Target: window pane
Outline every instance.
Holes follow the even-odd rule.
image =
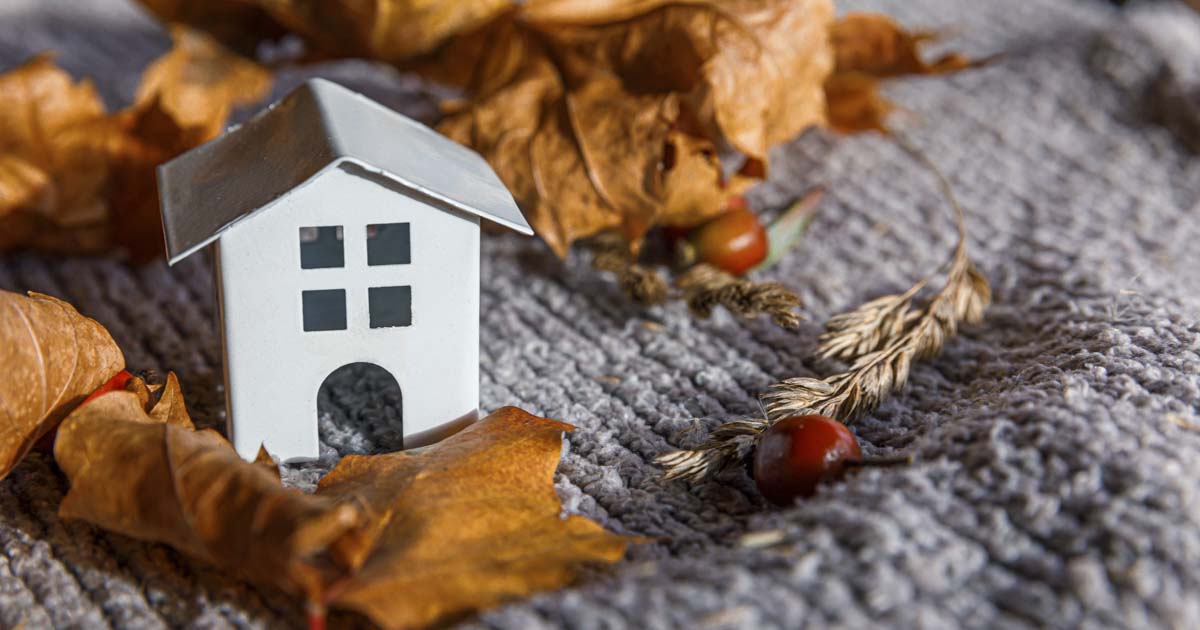
[[[376,328],[410,326],[412,321],[411,304],[411,286],[393,286],[391,287],[375,287],[369,288],[369,308],[370,328]]]
[[[407,264],[411,263],[410,236],[410,223],[391,223],[389,224],[375,224],[367,226],[368,265],[384,265]]]
[[[344,243],[342,226],[321,226],[319,227],[299,227],[299,234],[302,269],[344,267]]]
[[[331,290],[320,290],[302,291],[303,315],[303,327],[305,331],[345,330],[347,326],[346,303],[346,294],[344,289],[333,289]]]

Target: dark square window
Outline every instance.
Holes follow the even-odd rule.
[[[319,227],[299,227],[299,234],[301,258],[301,269],[344,267],[344,242],[342,226],[321,226]]]
[[[389,224],[373,224],[367,226],[367,235],[368,265],[386,265],[409,264],[411,260],[410,235],[410,223],[391,223]]]
[[[369,288],[369,316],[371,328],[380,328],[406,326],[410,326],[412,322],[411,303],[411,286],[391,286],[389,287],[375,287]]]
[[[343,330],[347,329],[346,293],[344,289],[331,289],[329,290],[316,290],[302,291],[303,321],[303,327],[305,331],[318,331]]]

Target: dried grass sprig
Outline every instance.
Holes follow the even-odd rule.
[[[829,416],[849,423],[872,411],[884,400],[906,384],[912,360],[932,357],[940,352],[946,339],[956,334],[960,322],[978,322],[991,297],[987,282],[967,257],[964,241],[960,241],[944,286],[921,310],[911,310],[909,292],[876,300],[846,315],[840,323],[853,322],[852,326],[828,330],[822,337],[817,355],[824,357],[837,357],[852,361],[848,370],[823,379],[805,378],[788,379],[775,385],[762,397],[769,417],[775,419],[801,413],[813,413]],[[864,355],[854,351],[860,348],[868,349]]]
[[[708,439],[695,449],[666,453],[655,460],[665,468],[664,477],[698,481],[732,466],[749,455],[758,434],[783,417],[804,413],[822,414],[849,423],[876,409],[879,404],[906,384],[912,361],[938,354],[946,339],[956,334],[960,323],[979,321],[991,299],[990,285],[967,256],[965,215],[947,179],[929,159],[898,136],[896,142],[933,172],[943,193],[953,209],[959,237],[942,288],[920,308],[913,307],[915,297],[930,281],[925,278],[903,293],[873,300],[850,312],[832,318],[820,340],[817,356],[850,361],[848,370],[823,378],[793,378],[774,385],[763,397],[766,419],[762,421],[739,420],[716,428]]]
[[[777,325],[789,329],[796,329],[803,318],[795,309],[801,304],[800,298],[792,291],[781,284],[773,282],[755,283],[732,275],[709,264],[701,263],[692,266],[676,279],[676,286],[680,288],[691,311],[698,317],[707,318],[717,306],[723,306],[734,313],[748,318],[761,314],[768,314]]]
[[[743,419],[722,424],[712,431],[706,441],[692,450],[677,450],[658,456],[655,461],[659,465],[664,467],[663,479],[680,479],[695,481],[710,477],[743,460],[749,455],[758,436],[767,426],[763,420]]]
[[[635,258],[631,255],[628,244],[620,235],[613,233],[604,233],[589,241],[588,245],[594,254],[592,264],[597,270],[615,273],[618,284],[622,291],[637,303],[645,305],[661,304],[667,300],[669,287],[666,281],[658,272],[637,263]]]

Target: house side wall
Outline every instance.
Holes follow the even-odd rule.
[[[229,228],[220,239],[229,410],[234,445],[243,457],[253,457],[261,442],[284,461],[318,456],[317,393],[326,376],[341,366],[356,362],[374,363],[389,371],[401,386],[405,442],[410,447],[415,436],[476,412],[478,400],[479,218],[431,207],[359,172],[334,167],[278,202]],[[342,225],[345,261],[344,268],[300,269],[300,227]],[[367,224],[409,222],[411,228],[411,264],[367,266]],[[310,332],[303,331],[302,290],[342,289],[346,290],[347,330]],[[368,287],[411,286],[412,326],[374,329],[369,327]]]

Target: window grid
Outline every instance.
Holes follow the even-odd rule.
[[[299,228],[300,264],[302,269],[345,268],[345,233],[343,225],[332,226],[308,226]],[[346,289],[321,289],[317,290],[302,290],[302,326],[305,333],[348,329]],[[367,266],[403,265],[411,263],[410,223],[385,223],[366,225]],[[368,312],[370,329],[412,326],[412,296],[411,285],[368,287]]]

